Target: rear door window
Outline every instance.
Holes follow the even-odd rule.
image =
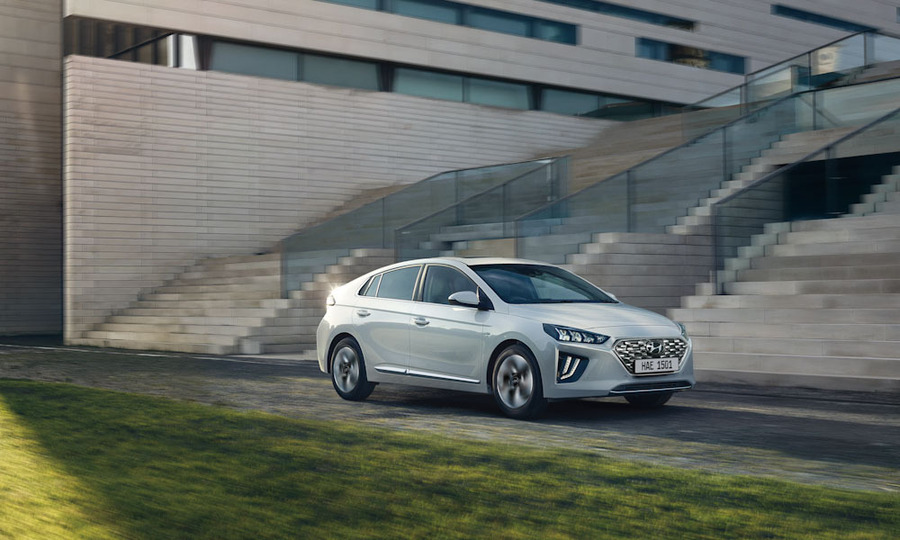
[[[382,298],[406,300],[412,300],[419,273],[421,266],[413,266],[390,271],[383,274],[380,285],[378,286],[377,297]]]

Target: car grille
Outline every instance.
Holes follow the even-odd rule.
[[[663,339],[631,339],[619,340],[614,347],[614,351],[619,359],[630,373],[634,373],[634,361],[656,358],[677,358],[679,362],[679,368],[687,349],[687,344],[685,340],[678,338],[667,338]]]

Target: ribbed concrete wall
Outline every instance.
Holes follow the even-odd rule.
[[[516,111],[383,93],[358,91],[210,72],[198,72],[93,58],[70,57],[65,60],[66,107],[65,180],[66,268],[66,337],[75,338],[116,309],[126,306],[143,291],[160,285],[185,266],[205,257],[249,253],[269,249],[280,239],[346,201],[362,188],[412,182],[443,170],[528,159],[540,153],[585,145],[609,124],[603,121],[567,117],[532,111]]]
[[[635,56],[635,37],[643,37],[747,57],[751,72],[849,34],[832,28],[772,15],[771,2],[728,0],[620,0],[614,3],[695,20],[698,24],[691,32],[534,0],[464,0],[466,4],[489,7],[579,25],[579,45],[573,46],[310,0],[215,0],[195,1],[173,0],[66,0],[66,15],[77,15],[286,46],[522,80],[689,104],[743,82],[738,75],[641,58]],[[785,4],[897,32],[895,3],[883,0],[780,0]]]
[[[61,129],[60,96],[60,0],[0,0],[0,335],[61,333],[61,297],[62,293],[60,133]]]

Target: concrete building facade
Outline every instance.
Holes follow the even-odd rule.
[[[743,75],[848,34],[857,26],[896,31],[897,5],[883,1],[842,2],[689,0],[614,2],[529,0],[442,2],[402,0],[220,0],[0,0],[0,334],[62,332],[72,340],[108,315],[203,257],[268,251],[281,238],[318,219],[366,189],[412,182],[443,170],[527,159],[584,145],[596,139],[612,122],[668,112],[743,82]]]

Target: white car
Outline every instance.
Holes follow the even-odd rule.
[[[378,383],[395,383],[492,394],[501,410],[513,418],[532,418],[544,410],[548,400],[622,396],[633,404],[648,407],[663,406],[675,391],[690,389],[694,384],[692,346],[683,326],[657,314],[619,302],[615,297],[562,268],[544,263],[512,259],[478,259],[438,258],[402,262],[376,270],[335,289],[328,297],[326,314],[317,329],[317,354],[320,370],[330,374],[336,392],[346,400],[364,400]]]

